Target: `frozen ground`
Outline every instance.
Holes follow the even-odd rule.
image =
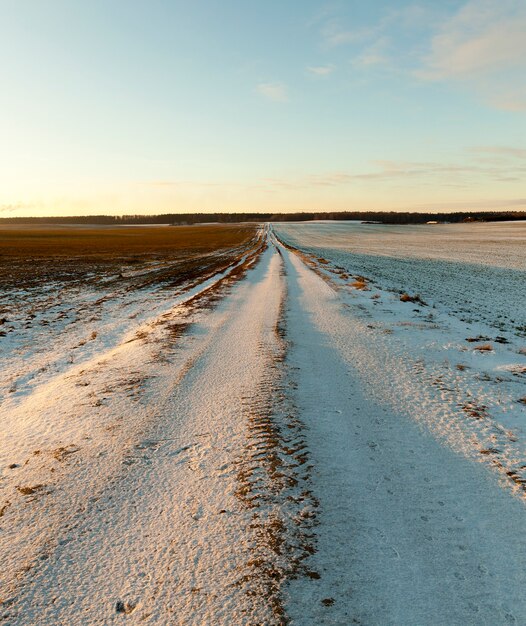
[[[293,245],[297,244],[355,272],[370,278],[384,288],[406,291],[410,289],[425,296],[430,304],[435,303],[464,321],[482,322],[491,326],[494,332],[499,330],[526,336],[526,297],[524,288],[526,273],[526,222],[401,226],[362,224],[353,222],[313,222],[297,224],[283,224],[278,227],[282,237]]]
[[[0,337],[4,373],[1,418],[0,583],[1,617],[6,624],[376,624],[521,624],[526,622],[525,490],[526,342],[523,335],[525,258],[523,225],[498,225],[461,249],[444,242],[468,237],[481,225],[450,227],[447,238],[430,227],[395,228],[317,223],[274,226],[252,247],[237,251],[224,270],[173,290],[152,288],[114,294],[93,308],[90,290],[78,293],[56,325],[39,323],[38,310],[19,337]],[[421,299],[400,301],[400,291]],[[79,301],[91,315],[78,315]]]

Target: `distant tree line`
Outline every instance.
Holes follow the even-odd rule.
[[[107,215],[47,217],[8,217],[0,218],[0,224],[84,224],[117,225],[166,224],[180,225],[185,224],[197,224],[207,222],[232,223],[239,222],[281,222],[323,220],[354,220],[370,222],[380,222],[386,224],[421,224],[431,221],[455,223],[477,221],[503,221],[526,220],[526,211],[491,211],[442,213],[422,212],[344,211],[346,212],[313,212],[279,213],[174,213],[155,215],[131,215],[115,216]]]

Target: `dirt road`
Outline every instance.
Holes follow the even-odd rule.
[[[1,615],[6,624],[401,624],[518,624],[526,622],[525,500],[486,464],[477,463],[415,413],[415,406],[432,416],[439,399],[427,395],[420,382],[407,376],[405,364],[387,359],[389,343],[372,342],[361,313],[340,298],[337,290],[294,252],[280,244],[270,230],[265,247],[197,294],[150,321],[144,333],[54,378],[8,407],[2,419],[11,419],[21,436],[4,473],[0,544],[4,566]],[[403,403],[404,393],[419,401]]]

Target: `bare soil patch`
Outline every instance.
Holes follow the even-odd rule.
[[[231,250],[246,245],[254,236],[257,225],[230,224],[220,225],[148,227],[84,227],[66,226],[62,227],[32,226],[11,228],[7,227],[0,228],[0,288],[32,288],[47,282],[66,282],[87,281],[94,282],[95,278],[115,274],[115,282],[128,284],[132,287],[154,281],[170,282],[175,279],[190,278],[209,267],[212,257],[217,261]]]

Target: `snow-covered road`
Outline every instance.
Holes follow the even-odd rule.
[[[266,247],[186,301],[164,309],[136,337],[93,356],[89,362],[38,384],[28,396],[3,404],[1,421],[13,435],[3,446],[2,498],[0,502],[1,618],[7,624],[285,624],[526,624],[526,527],[523,483],[505,473],[520,462],[523,441],[499,435],[497,461],[485,452],[496,439],[488,418],[467,420],[450,393],[430,383],[421,352],[412,361],[394,335],[378,332],[364,302],[352,298],[318,261],[282,245],[270,229]]]

